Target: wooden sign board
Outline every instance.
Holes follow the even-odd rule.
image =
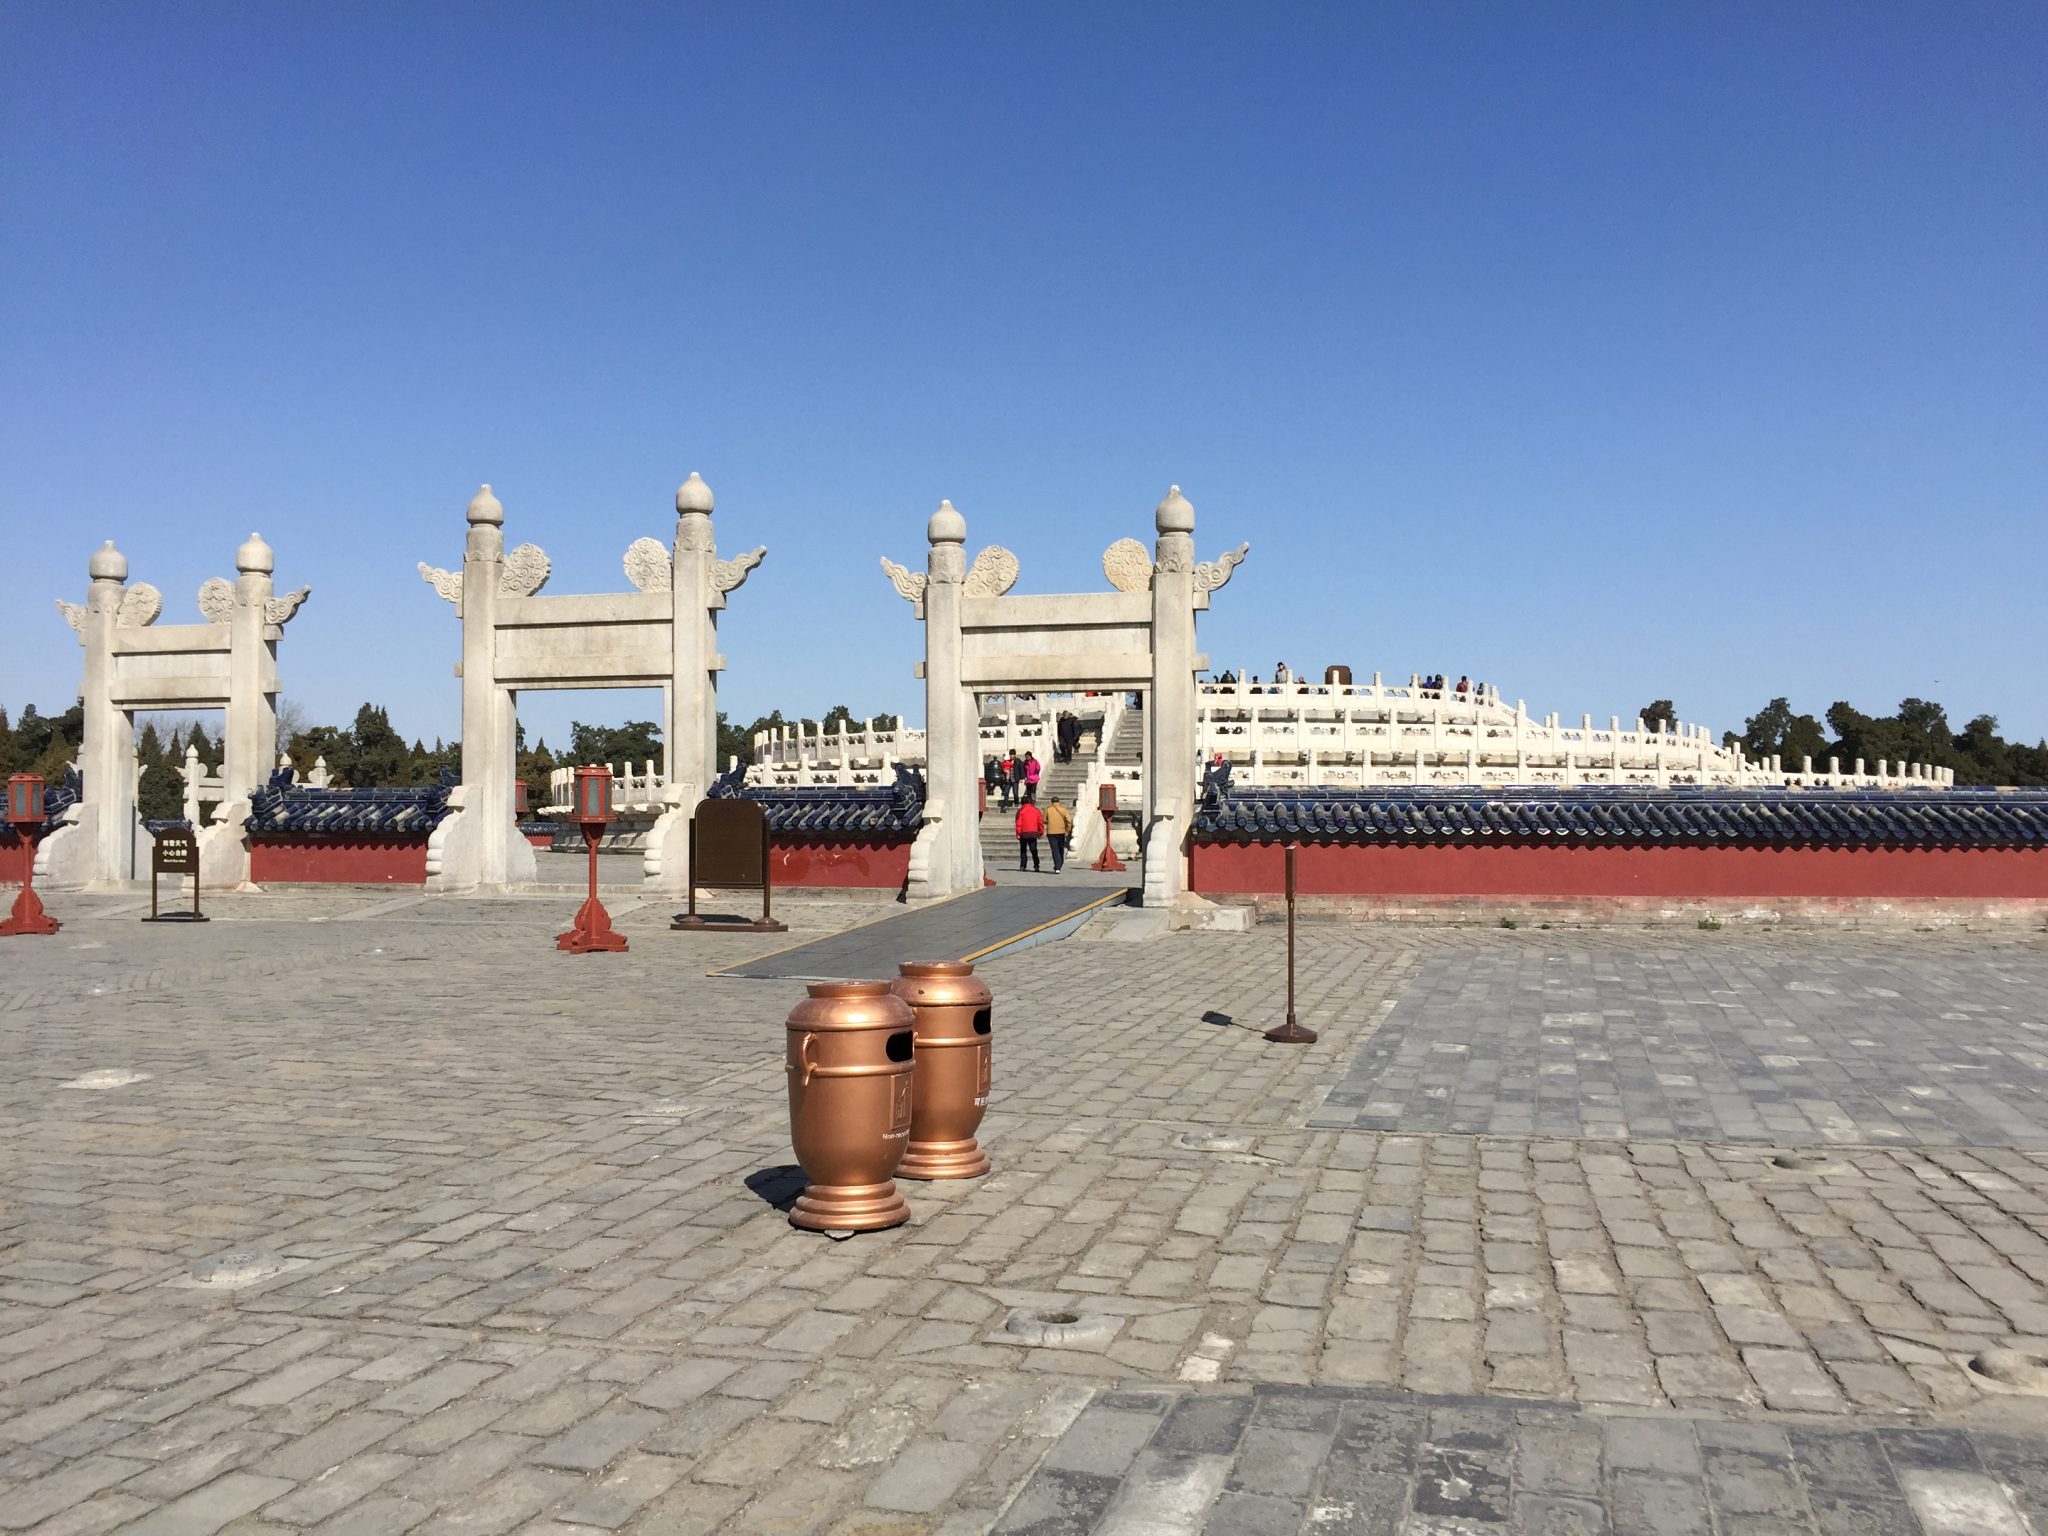
[[[146,922],[204,922],[209,920],[201,914],[199,888],[200,861],[195,832],[183,825],[160,830],[155,835],[151,864],[152,911]],[[158,878],[166,874],[183,876],[191,881],[192,908],[190,912],[159,913]]]
[[[749,932],[783,932],[788,925],[772,919],[768,829],[764,806],[757,802],[740,798],[704,798],[693,811],[690,845],[689,910],[673,919],[672,928]],[[697,910],[697,892],[700,887],[761,890],[763,912],[758,920],[729,916],[700,915]]]

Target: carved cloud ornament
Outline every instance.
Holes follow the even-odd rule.
[[[1016,583],[1020,569],[1018,558],[1004,547],[992,545],[979,552],[967,573],[963,585],[963,596],[991,597],[1004,595]]]
[[[62,599],[55,599],[56,605],[70,626],[76,631],[82,633],[84,621],[88,610],[85,605],[75,604]]]
[[[235,604],[234,585],[225,578],[215,576],[203,583],[197,592],[197,603],[202,615],[210,624],[225,624],[231,619]]]
[[[716,592],[724,593],[735,590],[743,584],[751,570],[760,564],[766,553],[765,545],[727,560],[717,560],[712,563],[710,574],[712,586]]]
[[[146,627],[154,623],[162,611],[163,602],[161,592],[150,583],[138,582],[127,587],[117,612],[117,625],[124,627]]]
[[[1149,592],[1153,570],[1153,563],[1143,544],[1135,538],[1126,537],[1115,542],[1103,553],[1102,562],[1105,575],[1114,589],[1128,593]]]
[[[1225,552],[1218,561],[1197,563],[1194,573],[1194,587],[1197,592],[1213,592],[1227,584],[1236,566],[1242,562],[1248,553],[1249,542],[1241,544],[1235,551]]]
[[[266,624],[281,626],[289,622],[310,594],[310,587],[308,586],[266,600],[265,619]]]
[[[420,577],[432,585],[438,595],[461,611],[462,575],[460,571],[452,571],[428,565],[421,561],[418,566]]]
[[[530,596],[538,592],[548,580],[551,570],[549,559],[538,546],[529,543],[518,546],[504,555],[498,590],[501,596],[516,597]]]
[[[922,572],[915,572],[883,556],[879,562],[900,597],[914,604],[922,601],[926,592],[927,576]]]
[[[668,592],[672,589],[673,574],[672,557],[668,548],[652,537],[642,537],[634,541],[626,550],[623,563],[626,576],[636,589],[650,593]]]

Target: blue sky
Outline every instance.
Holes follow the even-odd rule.
[[[88,553],[111,536],[178,621],[252,528],[277,548],[279,586],[314,585],[282,648],[286,696],[338,723],[373,698],[409,736],[458,734],[457,623],[414,570],[459,560],[466,500],[486,480],[507,505],[507,538],[549,551],[555,592],[618,590],[626,544],[672,533],[674,486],[695,469],[716,488],[721,547],[771,550],[723,621],[731,712],[922,709],[918,630],[876,560],[922,561],[924,520],[942,496],[1023,561],[1019,591],[1100,590],[1099,556],[1178,481],[1195,503],[1203,558],[1248,539],[1253,553],[1202,625],[1215,664],[1470,672],[1540,711],[1626,713],[1660,695],[1718,731],[1782,692],[1816,714],[1839,696],[1877,713],[1916,693],[2034,740],[2048,732],[2048,532],[2048,10],[2029,5],[885,6],[7,6],[0,76],[0,525],[11,557],[0,612],[0,705],[62,706],[76,690],[81,655],[50,598],[82,598]],[[531,730],[649,712],[649,696],[524,698]]]

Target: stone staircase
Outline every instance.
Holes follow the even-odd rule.
[[[1045,764],[1036,801],[1043,808],[1055,794],[1078,816],[1076,798],[1098,744],[1101,716],[1082,716],[1081,736],[1072,762]],[[1018,850],[1014,828],[1014,807],[1006,811],[993,796],[987,813],[982,817],[979,828],[985,864],[1015,869]]]

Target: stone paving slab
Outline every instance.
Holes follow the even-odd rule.
[[[1309,1123],[1369,1130],[1616,1139],[1658,1137],[1800,1145],[2048,1146],[2048,1019],[2037,969],[1972,968],[1968,981],[1943,968],[1906,973],[1878,958],[1822,953],[1798,959],[1647,948],[1649,952],[1623,958],[1533,951],[1430,961]]]
[[[2048,1527],[2048,1443],[2037,1436],[1977,1428],[1837,1427],[1677,1417],[1597,1416],[1564,1404],[1413,1395],[1354,1389],[1259,1386],[1241,1393],[1123,1391],[1098,1394],[1058,1440],[994,1528],[1000,1536],[1173,1536],[1392,1536],[1396,1533],[1555,1536],[1705,1536],[1715,1531],[1842,1536],[1937,1536],[1966,1532],[2015,1536]]]

